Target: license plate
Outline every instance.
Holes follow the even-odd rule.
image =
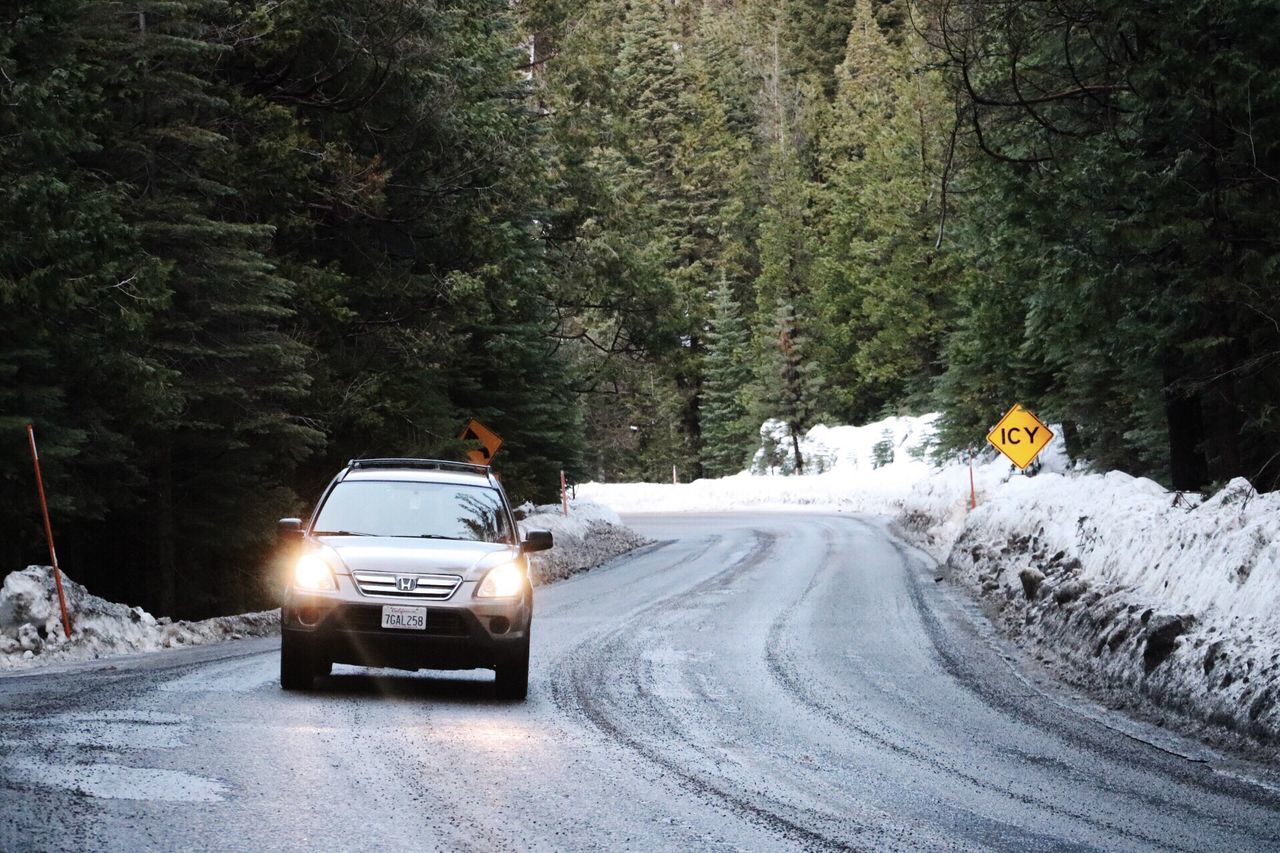
[[[382,607],[381,628],[413,630],[426,630],[427,608],[423,607],[399,606],[386,605]]]

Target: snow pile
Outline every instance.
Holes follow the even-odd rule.
[[[565,516],[561,505],[532,506],[528,504],[521,508],[527,514],[519,523],[522,530],[549,530],[554,536],[554,546],[552,550],[531,555],[531,575],[535,585],[543,585],[595,567],[650,542],[624,525],[615,511],[605,506],[585,500],[574,500],[570,502],[569,515]]]
[[[863,427],[817,425],[802,439],[801,450],[805,463],[806,476],[769,476],[794,469],[789,436],[780,421],[768,421],[761,427],[762,445],[752,464],[752,471],[720,479],[704,479],[685,484],[615,484],[589,483],[578,487],[579,494],[624,513],[718,511],[747,508],[762,509],[800,506],[841,511],[884,512],[893,502],[906,498],[912,487],[936,470],[925,458],[933,440],[933,426],[937,414],[914,417],[894,417]]]
[[[94,595],[63,574],[63,583],[73,627],[71,639],[65,639],[51,567],[32,566],[6,575],[0,590],[0,669],[14,669],[43,664],[201,644],[277,633],[279,624],[279,610],[215,618],[194,622],[158,619],[142,609],[108,601]]]
[[[936,413],[915,417],[892,417],[864,426],[829,426],[821,424],[814,426],[801,438],[800,447],[805,474],[820,474],[837,469],[844,474],[860,471],[865,472],[896,463],[923,462],[934,446],[935,423],[940,416]],[[749,468],[750,473],[761,475],[789,475],[795,473],[796,467],[790,431],[782,420],[768,420],[760,427],[761,442]]]
[[[1118,473],[1023,476],[996,461],[977,467],[978,507],[968,512],[968,468],[955,465],[920,483],[901,505],[898,527],[946,563],[947,575],[967,585],[992,604],[993,616],[1006,633],[1063,666],[1066,678],[1124,703],[1135,693],[1188,719],[1208,722],[1273,742],[1280,742],[1280,625],[1274,617],[1280,606],[1280,494],[1258,495],[1245,480],[1236,480],[1207,501],[1170,492],[1155,482]]]
[[[980,506],[999,493],[1011,482],[1034,482],[1038,476],[1054,474],[1088,477],[1083,469],[1075,467],[1066,455],[1062,442],[1055,440],[1042,451],[1034,466],[1035,476],[1022,475],[1002,456],[988,448],[970,464],[966,461],[946,465],[917,480],[893,505],[881,511],[897,514],[904,528],[910,532],[913,540],[940,561],[944,561],[968,521],[971,493]],[[1060,426],[1052,427],[1060,435]]]

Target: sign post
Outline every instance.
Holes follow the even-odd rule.
[[[68,610],[56,552],[36,443],[32,424],[27,424],[27,431],[41,506],[56,588],[58,595],[64,632],[67,639],[71,638],[71,622]]]
[[[1033,413],[1026,409],[1020,404],[1015,404],[995,425],[987,436],[987,441],[1011,461],[1015,467],[1025,470],[1054,437],[1054,432]]]
[[[491,465],[494,456],[503,443],[503,439],[494,432],[475,419],[471,419],[463,429],[458,439],[480,441],[481,449],[468,451],[467,456],[469,462],[480,465]]]

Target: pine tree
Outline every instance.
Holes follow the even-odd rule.
[[[558,469],[577,467],[580,432],[567,361],[547,332],[555,323],[555,280],[546,266],[543,163],[534,111],[517,70],[511,9],[504,2],[405,6],[396,0],[316,0],[261,8],[199,0],[146,4],[139,15],[70,0],[57,0],[0,37],[0,65],[14,111],[4,113],[7,162],[16,172],[0,202],[14,240],[0,243],[0,301],[14,309],[1,319],[17,389],[0,388],[0,416],[10,423],[37,420],[57,508],[77,521],[61,540],[65,559],[92,553],[75,575],[98,590],[178,615],[265,604],[259,562],[273,542],[273,519],[298,507],[297,491],[313,495],[342,460],[364,453],[454,453],[456,430],[467,414],[489,418],[509,442],[504,475],[517,497],[551,495]],[[28,517],[29,460],[0,461],[3,518]],[[28,555],[31,536],[6,541]]]
[[[701,414],[705,440],[702,462],[705,470],[709,476],[725,476],[741,471],[750,454],[757,427],[749,421],[747,400],[753,373],[749,359],[750,336],[732,289],[727,280],[722,280],[716,292],[713,326],[708,332],[705,388]]]
[[[950,142],[946,94],[938,74],[927,70],[919,41],[908,36],[902,49],[892,47],[876,22],[869,0],[859,0],[844,62],[837,71],[839,82],[833,106],[831,130],[823,142],[823,155],[830,177],[822,192],[823,217],[818,227],[826,236],[820,264],[823,302],[823,359],[839,416],[858,423],[900,404],[923,406],[939,364],[942,336],[958,286],[968,267],[967,259],[946,236],[946,195],[954,186],[960,166]]]
[[[633,293],[649,312],[639,330],[634,319],[586,312],[573,320],[594,341],[623,334],[636,345],[631,356],[658,361],[658,368],[609,364],[595,376],[636,401],[627,418],[618,418],[615,395],[602,397],[611,410],[592,414],[593,421],[615,436],[633,426],[646,437],[645,452],[653,457],[642,467],[658,472],[676,461],[699,477],[700,453],[704,441],[701,417],[707,334],[716,280],[722,275],[745,285],[753,261],[748,246],[752,229],[742,201],[750,143],[732,130],[728,110],[744,108],[726,101],[712,83],[712,74],[731,74],[723,54],[733,49],[718,33],[713,64],[703,58],[699,33],[682,33],[690,19],[655,4],[636,4],[628,8],[619,31],[616,94],[616,131],[607,138],[611,154],[593,153],[599,178],[614,190],[599,209],[604,213],[620,200],[622,217],[584,221],[576,238],[591,237],[590,246],[607,245],[610,251],[615,306],[618,292]],[[678,411],[676,436],[638,424],[657,409]],[[713,25],[717,18],[706,10],[690,20]],[[649,331],[641,339],[634,332]]]
[[[821,412],[821,380],[818,362],[811,357],[809,332],[791,303],[779,300],[771,328],[774,338],[774,348],[767,352],[764,364],[766,374],[764,379],[765,387],[773,389],[770,402],[787,428],[791,446],[792,470],[799,475],[804,473],[806,464],[800,446],[801,438],[816,421]]]
[[[144,510],[152,522],[144,537],[119,542],[148,556],[161,609],[172,613],[181,581],[189,596],[223,597],[222,588],[255,589],[254,557],[273,542],[271,519],[287,512],[295,498],[279,481],[321,437],[295,421],[292,408],[306,391],[305,350],[283,329],[291,315],[292,283],[280,276],[269,256],[272,231],[232,202],[247,167],[234,133],[240,122],[224,89],[204,73],[226,50],[216,26],[221,7],[200,0],[162,5],[125,20],[135,28],[130,38],[114,42],[114,59],[120,68],[143,67],[136,79],[107,79],[118,121],[98,167],[130,188],[130,219],[146,252],[164,263],[167,304],[148,329],[150,355],[171,372],[172,397],[142,438],[153,497]]]
[[[111,45],[126,38],[114,17],[81,0],[19,3],[0,40],[0,174],[0,380],[0,527],[7,532],[0,546],[0,571],[40,559],[43,547],[23,426],[35,424],[49,498],[60,534],[63,556],[79,578],[92,581],[92,569],[78,558],[93,553],[75,532],[117,507],[134,505],[144,490],[134,435],[165,396],[166,370],[146,353],[145,329],[152,315],[164,306],[163,267],[142,250],[137,230],[126,220],[127,194],[84,163],[99,155],[111,122],[110,102],[98,83]]]
[[[821,0],[786,0],[783,7],[788,64],[797,75],[808,77],[818,82],[827,97],[831,95],[834,82],[830,71],[840,63],[843,48],[854,16],[854,0],[836,0],[832,3]]]
[[[554,493],[559,468],[573,473],[579,463],[580,440],[567,360],[549,333],[554,327],[553,283],[543,242],[547,213],[544,163],[530,89],[519,76],[513,13],[503,2],[411,6],[380,0],[330,0],[279,29],[282,36],[254,77],[271,82],[270,99],[286,106],[317,77],[324,82],[301,107],[310,133],[334,142],[325,175],[341,192],[332,193],[304,248],[325,269],[339,273],[324,283],[334,290],[308,295],[306,321],[326,330],[313,400],[315,420],[324,424],[334,450],[314,462],[317,479],[345,458],[363,453],[441,456],[459,451],[454,436],[467,417],[480,417],[508,442],[497,463],[514,494],[545,499]],[[336,38],[349,19],[369,19],[360,42]]]
[[[976,7],[960,41],[938,39],[952,67],[955,92],[978,150],[983,193],[975,200],[975,220],[987,225],[974,242],[1000,279],[1021,282],[1011,306],[983,305],[1017,331],[986,344],[967,331],[961,349],[972,356],[947,371],[949,399],[978,396],[977,381],[966,365],[998,359],[993,346],[1017,342],[1023,389],[1065,425],[1070,448],[1101,465],[1159,477],[1179,488],[1195,488],[1239,474],[1274,483],[1274,372],[1266,368],[1276,350],[1274,291],[1263,284],[1278,252],[1264,211],[1275,199],[1276,150],[1256,140],[1269,137],[1278,87],[1263,34],[1275,25],[1276,10],[1248,4],[1156,4],[1140,8],[1102,0],[1079,10],[1031,6],[1015,17]],[[1046,97],[1030,97],[1023,86],[1029,78]],[[1091,24],[1077,28],[1082,10]]]
[[[758,312],[759,389],[757,414],[783,418],[791,432],[797,472],[803,473],[804,462],[799,449],[799,436],[811,426],[819,411],[821,376],[819,366],[811,351],[816,312],[813,295],[814,277],[813,249],[809,229],[809,188],[800,173],[800,164],[780,147],[775,152],[769,201],[762,215],[760,230],[760,273],[755,283]]]

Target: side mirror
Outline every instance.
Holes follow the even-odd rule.
[[[283,518],[278,521],[277,526],[277,534],[279,539],[286,541],[297,539],[301,537],[303,523],[301,519],[297,518]]]
[[[553,536],[550,531],[542,530],[531,530],[526,533],[524,540],[521,543],[521,552],[526,554],[529,553],[550,550],[553,546]]]

